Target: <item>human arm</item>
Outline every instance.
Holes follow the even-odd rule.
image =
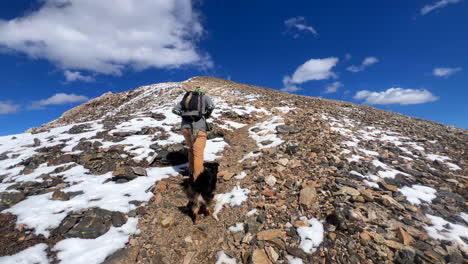
[[[205,118],[209,118],[210,117],[212,113],[215,108],[215,106],[210,97],[209,96],[205,96],[205,115],[204,113]]]
[[[178,103],[173,107],[172,112],[173,113],[179,116],[183,115],[182,114],[182,107],[180,103]]]

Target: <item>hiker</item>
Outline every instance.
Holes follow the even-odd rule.
[[[207,133],[210,129],[206,119],[209,118],[215,107],[210,97],[204,94],[206,92],[197,85],[193,91],[186,86],[184,86],[185,94],[182,100],[172,110],[173,113],[182,117],[181,129],[188,147],[189,169],[189,173],[191,180],[195,182],[198,177],[204,170],[204,153],[207,137]]]

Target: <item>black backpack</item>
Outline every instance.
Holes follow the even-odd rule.
[[[204,102],[203,94],[195,91],[188,91],[184,96],[181,103],[182,107],[182,118],[187,121],[191,122],[195,122],[199,120],[203,117],[204,105],[203,106]]]

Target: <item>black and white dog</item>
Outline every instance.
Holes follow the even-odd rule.
[[[194,181],[192,176],[190,176],[187,186],[187,193],[189,200],[189,202],[187,206],[190,211],[193,222],[196,223],[198,214],[202,213],[208,216],[212,214],[210,207],[210,205],[214,197],[217,182],[217,178],[219,163],[204,163],[204,172]]]

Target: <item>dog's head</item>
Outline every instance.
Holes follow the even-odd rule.
[[[216,175],[218,174],[219,163],[215,162],[207,162],[204,164],[205,172],[206,170],[209,174]]]

